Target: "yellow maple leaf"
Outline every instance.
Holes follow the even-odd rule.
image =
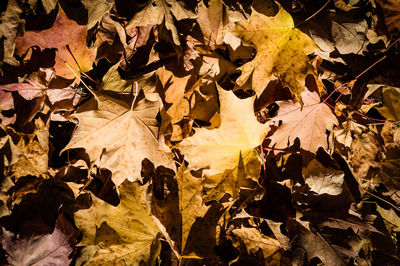
[[[267,132],[267,127],[257,121],[253,111],[253,105],[255,96],[242,100],[236,97],[232,92],[226,91],[217,84],[218,94],[219,92],[221,124],[219,128],[211,130],[201,128],[196,130],[195,134],[176,145],[183,153],[191,168],[210,168],[205,171],[206,175],[205,183],[207,188],[213,195],[207,199],[218,199],[226,193],[232,194],[230,195],[236,198],[238,189],[245,178],[252,178],[257,179],[259,176],[261,164],[258,153],[255,148],[261,144]]]
[[[244,44],[253,46],[257,49],[257,53],[254,59],[240,67],[242,74],[236,81],[239,86],[243,86],[251,78],[252,88],[259,96],[267,85],[271,78],[272,74],[279,75],[284,85],[292,89],[295,94],[299,96],[305,86],[305,79],[308,73],[312,73],[312,67],[308,59],[307,55],[318,48],[309,37],[298,29],[294,28],[294,23],[292,17],[280,6],[279,12],[273,17],[266,16],[252,9],[252,14],[248,20],[237,22],[235,28],[232,33],[241,39]]]
[[[88,262],[89,265],[116,265],[123,262],[127,265],[139,265],[141,261],[147,262],[151,265],[150,261],[154,261],[160,244],[158,238],[159,231],[156,224],[153,221],[149,210],[146,203],[145,194],[147,186],[141,186],[136,182],[130,182],[127,180],[119,186],[120,198],[120,204],[115,207],[92,195],[92,206],[88,209],[82,209],[74,213],[74,218],[77,226],[83,233],[83,238],[79,245],[98,245],[101,247]],[[77,185],[73,183],[69,183],[73,190],[78,191]]]

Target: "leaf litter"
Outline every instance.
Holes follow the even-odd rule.
[[[0,120],[0,188],[1,263],[8,265],[199,265],[292,265],[399,264],[400,167],[398,107],[400,80],[395,68],[400,56],[398,15],[399,5],[394,0],[340,1],[275,1],[269,0],[235,1],[216,0],[204,1],[78,1],[76,5],[65,1],[30,1],[24,4],[10,0],[0,7]]]

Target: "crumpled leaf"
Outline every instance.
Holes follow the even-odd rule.
[[[179,21],[185,19],[195,19],[197,16],[193,11],[187,8],[184,1],[178,0],[179,1],[171,0],[151,0],[141,11],[135,14],[126,27],[126,30],[139,26],[156,25],[161,25],[163,21],[166,27],[172,34],[173,41],[177,46],[181,46],[177,29],[175,25],[174,20]]]
[[[89,209],[82,209],[76,212],[74,217],[77,226],[83,233],[83,238],[79,245],[87,245],[85,246],[97,245],[101,246],[87,263],[89,265],[112,265],[120,263],[124,263],[128,265],[138,265],[142,262],[151,264],[158,255],[160,243],[158,237],[159,230],[153,221],[146,204],[145,193],[147,185],[141,186],[136,182],[131,182],[126,180],[119,186],[120,198],[120,203],[116,208],[92,195],[92,204]]]
[[[271,146],[282,149],[292,145],[297,137],[300,139],[301,147],[305,150],[316,153],[319,147],[323,147],[327,151],[328,146],[326,130],[332,130],[333,126],[339,122],[327,105],[319,100],[318,93],[306,90],[300,95],[305,106],[301,106],[300,103],[295,103],[292,101],[278,101],[279,109],[277,116],[272,119],[272,122],[278,124],[280,120],[282,123],[269,139],[271,139]]]
[[[349,158],[353,171],[354,176],[360,181],[365,178],[365,179],[369,179],[368,173],[371,168],[380,168],[380,163],[377,157],[380,149],[379,143],[374,133],[370,131],[365,133],[360,136],[356,135],[351,146],[351,152]]]
[[[54,67],[57,75],[69,79],[75,78],[81,72],[86,72],[92,69],[92,64],[95,57],[95,52],[87,47],[86,40],[87,31],[86,26],[78,25],[75,21],[68,19],[63,10],[59,8],[58,14],[53,26],[49,29],[43,30],[38,32],[30,31],[25,32],[24,37],[17,38],[16,43],[16,53],[22,55],[27,52],[28,48],[36,45],[43,49],[49,48],[50,49],[54,48],[57,49]],[[69,47],[73,55],[68,51],[67,46]],[[73,57],[78,61],[79,67],[76,63]],[[64,35],[60,38],[60,31]]]
[[[242,226],[241,228],[233,229],[232,234],[240,238],[244,243],[249,254],[256,253],[260,248],[263,254],[265,260],[277,253],[281,248],[279,241],[275,239],[261,234],[260,231],[255,228],[247,228]]]
[[[258,154],[254,147],[260,145],[267,132],[266,126],[258,122],[253,111],[254,96],[243,100],[238,99],[232,92],[228,92],[224,90],[217,84],[218,94],[219,92],[221,124],[219,128],[211,130],[201,128],[196,130],[195,134],[176,145],[183,153],[189,164],[190,169],[208,168],[205,170],[207,187],[211,190],[220,186],[224,186],[224,189],[220,189],[223,194],[217,193],[216,198],[228,193],[235,197],[237,196],[237,189],[245,178],[251,178],[258,179],[260,170],[260,163]]]
[[[20,17],[23,12],[17,0],[10,0],[6,3],[8,3],[7,8],[4,12],[0,14],[0,39],[3,35],[5,37],[4,44],[4,52],[2,60],[5,63],[7,63],[13,66],[18,66],[19,62],[14,58],[15,42],[16,38],[23,35],[24,27],[26,22]]]
[[[241,39],[243,43],[254,46],[257,50],[257,54],[253,60],[245,64],[239,68],[243,72],[236,81],[239,86],[244,85],[247,80],[251,79],[252,88],[259,96],[270,80],[272,74],[279,75],[284,86],[288,86],[298,97],[304,89],[306,75],[313,72],[307,56],[317,49],[312,40],[298,29],[294,28],[294,23],[289,13],[288,14],[281,6],[279,12],[273,17],[266,16],[253,10],[250,19],[236,23],[233,34]]]
[[[347,120],[340,125],[340,128],[336,128],[333,130],[333,134],[336,140],[337,141],[342,144],[349,148],[350,148],[353,141],[353,135],[357,135],[360,136],[364,130],[368,129],[366,127],[351,120]]]
[[[70,142],[63,150],[75,148],[85,148],[92,162],[97,161],[97,165],[110,170],[113,174],[112,179],[115,185],[118,186],[126,179],[134,181],[140,178],[141,164],[143,159],[147,158],[157,165],[163,165],[172,169],[174,166],[171,155],[168,153],[161,151],[158,136],[158,124],[156,118],[160,108],[159,102],[153,102],[148,100],[142,95],[143,91],[136,91],[136,95],[140,94],[130,108],[128,103],[105,95],[105,91],[101,90],[95,94],[93,98],[77,109],[76,116],[79,120],[78,127]],[[98,144],[101,139],[101,145]]]
[[[319,194],[324,194],[324,193],[332,195],[339,195],[343,190],[344,175],[343,171],[328,168],[322,165],[317,159],[313,159],[303,170],[303,173],[305,181],[311,189],[313,191]]]

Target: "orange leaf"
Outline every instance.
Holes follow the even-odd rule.
[[[26,31],[23,37],[17,38],[16,43],[16,53],[20,55],[24,54],[30,46],[38,46],[42,49],[49,48],[55,48],[59,51],[56,53],[55,66],[56,74],[68,79],[75,78],[73,71],[67,66],[68,63],[75,72],[87,72],[92,68],[92,64],[95,58],[95,52],[87,47],[86,40],[87,31],[86,26],[77,24],[75,21],[68,19],[63,10],[60,7],[56,20],[51,28],[37,32],[33,31]],[[73,55],[67,49],[67,45],[68,45]],[[74,56],[78,62],[79,66],[76,63],[73,57]]]

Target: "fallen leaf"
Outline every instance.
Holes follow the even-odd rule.
[[[365,133],[360,136],[356,135],[351,146],[351,152],[349,158],[354,175],[361,185],[363,179],[369,179],[368,173],[370,172],[370,168],[374,168],[379,169],[381,165],[377,157],[380,149],[380,146],[376,136],[373,132],[370,131]]]
[[[161,83],[159,91],[161,97],[164,103],[165,112],[161,111],[162,121],[161,129],[164,135],[171,135],[170,140],[173,141],[181,141],[184,137],[188,137],[191,130],[191,125],[194,119],[200,120],[205,122],[209,122],[217,112],[219,108],[217,93],[214,83],[207,85],[202,85],[202,78],[201,78],[186,90],[190,76],[178,77],[174,76],[172,72],[162,68],[156,70],[156,74]],[[168,128],[171,123],[172,127],[172,133]]]
[[[49,29],[43,30],[38,32],[30,31],[25,32],[24,36],[16,39],[16,52],[18,55],[22,55],[27,52],[28,48],[36,45],[43,49],[50,48],[48,49],[54,48],[58,50],[56,54],[55,64],[54,67],[57,75],[69,79],[76,78],[76,75],[82,72],[86,72],[92,69],[92,65],[95,58],[95,52],[87,47],[86,40],[87,31],[86,26],[78,25],[75,21],[68,19],[61,7],[59,7],[58,14],[53,26]],[[73,57],[77,60],[79,67],[76,63]],[[59,33],[62,32],[63,36],[61,38]],[[68,46],[71,52],[71,54],[67,47]]]
[[[281,248],[279,241],[273,238],[267,236],[263,236],[258,229],[254,228],[247,228],[242,226],[241,228],[235,229],[232,230],[232,234],[240,238],[244,243],[249,254],[256,253],[260,248],[263,254],[265,260],[277,253]]]
[[[258,122],[253,111],[253,104],[255,96],[247,99],[241,100],[232,93],[224,90],[217,84],[220,103],[220,108],[221,124],[219,128],[211,130],[201,128],[196,130],[195,134],[176,145],[183,153],[189,164],[190,169],[208,168],[205,171],[208,189],[216,188],[221,185],[226,189],[222,194],[228,193],[232,196],[236,197],[238,188],[245,178],[251,178],[258,179],[260,170],[260,161],[257,151],[254,149],[263,142],[262,141],[266,134],[266,126]],[[217,194],[217,198],[224,195]]]
[[[208,2],[208,7],[202,2],[199,3],[198,8],[198,18],[197,20],[205,38],[205,42],[212,48],[210,49],[215,49],[222,44],[223,38],[223,32],[222,34],[223,25],[224,13],[223,15],[224,8],[223,4],[221,0],[213,0]]]
[[[272,74],[278,75],[281,79],[284,86],[288,86],[298,97],[304,89],[306,76],[313,71],[308,59],[307,55],[317,49],[312,40],[298,29],[294,27],[294,23],[292,17],[281,6],[279,12],[273,17],[268,17],[254,10],[248,20],[237,22],[233,34],[241,39],[245,44],[254,46],[257,50],[257,54],[253,60],[245,64],[239,68],[242,72],[241,76],[235,82],[240,86],[244,85],[247,80],[251,79],[253,89],[259,96],[271,79]]]
[[[34,134],[24,134],[15,132],[13,129],[4,127],[3,130],[7,133],[8,143],[13,155],[8,165],[6,173],[12,177],[16,182],[21,176],[32,175],[46,177],[48,176],[49,131],[49,124],[44,122],[40,119],[36,119],[35,122],[35,130]]]
[[[351,120],[347,120],[341,124],[339,128],[335,128],[333,131],[333,134],[336,140],[337,141],[342,144],[349,148],[350,148],[353,141],[353,136],[356,135],[360,136],[364,130],[368,129],[366,127]]]
[[[351,228],[353,232],[357,234],[357,233],[370,232],[380,233],[377,229],[368,223],[359,218],[358,217],[349,215],[349,216],[342,218],[333,218],[331,217],[323,218],[319,226],[327,227],[332,228],[336,228],[344,230]]]
[[[368,40],[366,35],[368,30],[367,22],[364,20],[359,20],[351,21],[345,16],[334,15],[336,16],[332,16],[332,26],[331,31],[334,42],[337,49],[341,54],[347,54],[351,53],[358,54],[363,52],[368,44]]]
[[[180,0],[176,1],[172,0],[152,0],[139,12],[134,15],[126,27],[126,30],[139,26],[156,25],[160,25],[164,22],[167,29],[171,32],[174,44],[180,47],[181,43],[179,39],[178,31],[175,25],[174,20],[179,21],[185,19],[194,19],[198,17],[194,12],[187,8],[185,2]]]
[[[303,173],[305,181],[311,189],[313,191],[319,194],[323,194],[325,193],[331,195],[337,195],[341,194],[343,190],[342,186],[344,181],[344,172],[335,169],[331,169],[324,166],[316,159],[314,159],[303,169]]]
[[[47,14],[48,14],[53,10],[56,8],[58,1],[59,0],[42,0],[42,3],[43,7]]]
[[[338,255],[336,251],[322,238],[308,230],[298,222],[293,220],[289,220],[290,224],[290,230],[294,230],[293,235],[296,235],[292,242],[292,248],[302,249],[301,253],[294,250],[294,254],[293,261],[299,263],[298,259],[302,260],[303,258],[297,258],[302,252],[306,252],[306,257],[308,261],[316,257],[319,258],[324,265],[346,265],[342,259]]]
[[[85,6],[88,11],[88,18],[87,29],[90,29],[98,23],[102,18],[102,16],[110,11],[113,5],[113,1],[111,0],[100,0],[102,1],[96,0],[82,0],[82,4]]]
[[[160,109],[160,102],[152,102],[143,97],[143,91],[136,91],[136,95],[139,95],[131,106],[126,102],[105,95],[106,91],[102,90],[95,94],[95,96],[77,109],[76,116],[79,120],[78,127],[70,142],[63,150],[75,148],[85,148],[92,162],[96,162],[102,168],[107,168],[113,173],[112,178],[115,185],[118,186],[126,179],[133,181],[140,179],[140,175],[142,160],[147,158],[157,165],[163,165],[174,170],[174,165],[171,156],[167,153],[160,150],[160,146],[158,138],[158,125],[156,117]],[[98,144],[101,138],[101,145]]]
[[[83,232],[83,238],[79,244],[87,246],[94,245],[99,245],[100,247],[89,261],[89,265],[110,265],[124,263],[131,265],[138,265],[141,263],[152,264],[158,255],[160,243],[158,237],[159,231],[151,216],[146,204],[145,193],[147,186],[140,186],[139,183],[126,180],[119,186],[120,198],[120,204],[115,207],[99,199],[92,195],[92,204],[89,209],[82,209],[77,211],[74,216],[77,227]]]
[[[18,66],[19,62],[14,58],[15,42],[16,38],[23,35],[25,21],[20,17],[22,15],[23,11],[19,4],[18,0],[9,0],[7,5],[7,9],[0,14],[0,30],[1,36],[5,36],[5,40],[3,44],[4,53],[3,56],[2,61],[13,66]]]
[[[302,107],[300,103],[295,103],[292,101],[278,101],[279,109],[277,116],[272,119],[272,122],[278,125],[280,120],[282,123],[269,139],[271,139],[271,145],[276,148],[283,149],[293,144],[296,138],[300,139],[301,147],[305,150],[316,153],[319,147],[323,147],[327,151],[328,146],[326,130],[332,130],[334,125],[338,124],[338,121],[328,106],[319,99],[318,93],[306,90],[300,95],[304,105]]]
[[[153,177],[153,191],[151,201],[151,211],[155,218],[161,230],[178,256],[184,257],[199,258],[198,251],[189,249],[193,245],[192,241],[201,241],[201,236],[196,240],[189,238],[193,224],[200,222],[211,206],[205,206],[202,197],[202,179],[194,177],[185,166],[181,166],[178,170],[175,179],[169,178],[162,175]],[[167,185],[168,192],[161,191],[164,195],[158,195],[155,188],[155,182],[160,178],[164,178],[163,182]],[[208,243],[202,242],[195,245],[202,247],[203,251],[209,249]],[[205,227],[210,227],[211,225],[204,224]]]
[[[72,260],[69,255],[74,251],[69,240],[70,236],[63,233],[61,229],[56,226],[54,230],[51,234],[39,235],[34,234],[29,237],[25,237],[8,231],[3,228],[2,246],[6,253],[8,263],[11,265],[68,265]]]
[[[377,110],[387,119],[396,121],[400,120],[400,88],[386,86],[382,88],[383,100],[383,106],[381,107],[377,107]]]

